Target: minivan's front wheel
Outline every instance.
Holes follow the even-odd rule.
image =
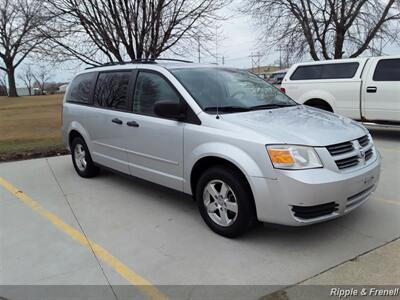
[[[81,137],[77,137],[72,140],[71,147],[72,159],[74,167],[76,171],[81,177],[88,178],[93,177],[97,175],[99,171],[99,169],[93,162],[86,144]]]
[[[255,217],[255,213],[253,207],[253,201],[251,191],[243,175],[235,169],[223,166],[216,166],[207,170],[201,175],[196,188],[196,197],[201,215],[206,224],[215,232],[226,237],[235,237],[244,233],[249,227]]]

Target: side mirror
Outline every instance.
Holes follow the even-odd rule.
[[[181,120],[185,118],[184,107],[181,103],[178,103],[170,101],[158,101],[157,103],[156,101],[154,108],[154,112],[157,116],[174,119],[179,120]]]

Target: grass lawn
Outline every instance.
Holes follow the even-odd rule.
[[[47,96],[36,96],[12,98],[4,97],[0,97],[0,161],[10,160],[55,154],[58,152],[65,152],[64,146],[61,144],[60,135],[61,119],[62,95],[49,95]]]

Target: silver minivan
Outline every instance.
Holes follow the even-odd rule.
[[[77,173],[84,178],[96,176],[101,168],[106,168],[153,182],[191,195],[197,201],[202,218],[213,231],[228,237],[237,237],[259,221],[294,226],[301,226],[332,219],[350,212],[365,202],[376,188],[380,172],[380,156],[367,129],[357,122],[338,115],[298,104],[273,86],[256,76],[241,70],[174,61],[148,60],[90,68],[78,74],[69,85],[64,99],[62,132],[63,142],[71,151],[73,164]]]

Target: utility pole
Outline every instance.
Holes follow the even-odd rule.
[[[200,63],[201,59],[201,53],[200,49],[201,51],[200,36],[197,37],[198,47],[198,63]]]
[[[218,66],[218,28],[216,25],[215,36],[215,53],[216,63]]]
[[[254,71],[257,66],[257,70],[258,68],[257,72],[258,74],[256,75],[260,75],[261,71],[261,66],[260,66],[262,54],[261,56],[260,52],[257,52],[257,54],[252,53],[250,56],[251,57],[252,65],[252,71],[255,73]]]
[[[282,69],[283,68],[282,55],[282,48],[280,45],[279,48],[274,51],[278,51],[279,53],[279,69]]]
[[[222,56],[222,65],[226,64],[225,63],[225,58],[226,57]]]

